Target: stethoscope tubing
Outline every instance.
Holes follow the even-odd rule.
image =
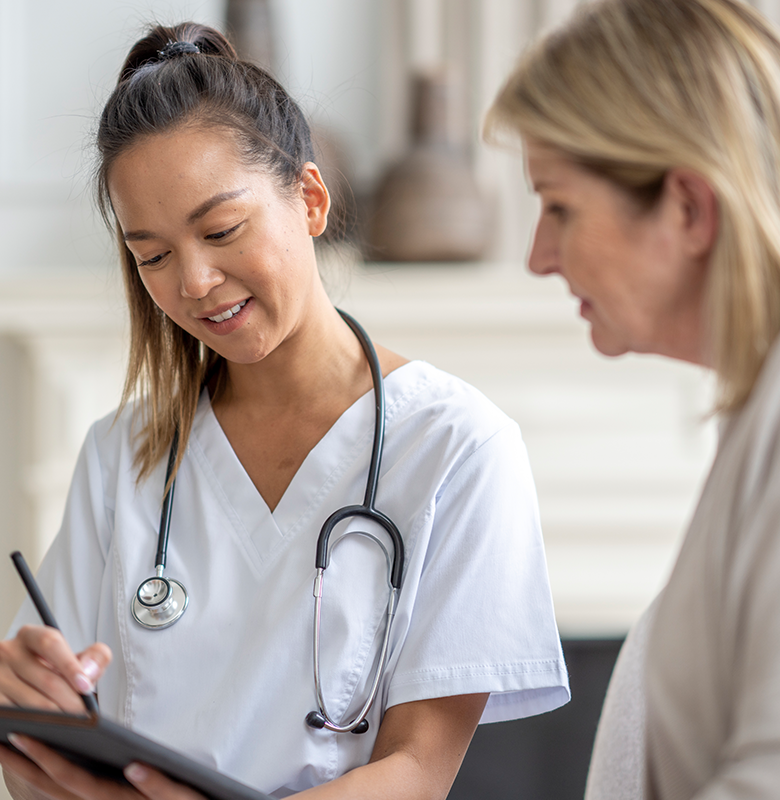
[[[404,544],[399,532],[394,524],[388,517],[378,510],[358,505],[354,505],[341,508],[332,514],[324,524],[317,542],[316,559],[315,567],[319,570],[325,570],[329,563],[329,551],[328,547],[330,534],[337,524],[347,518],[363,517],[371,520],[382,526],[392,539],[394,547],[394,554],[390,570],[390,585],[395,590],[400,590],[404,563]]]
[[[176,482],[175,478],[171,482],[171,478],[178,453],[179,433],[178,425],[175,430],[168,458],[165,483],[166,489],[161,512],[157,550],[155,558],[155,566],[158,572],[166,567],[168,542],[172,517],[173,502]],[[167,487],[170,480],[170,488]]]
[[[375,421],[372,453],[367,478],[363,507],[373,510],[374,508],[382,457],[385,427],[385,402],[384,383],[378,356],[371,340],[362,327],[355,319],[345,312],[338,310],[341,316],[357,337],[364,351],[370,368],[374,390],[375,412]]]
[[[347,313],[337,310],[358,339],[369,363],[374,390],[375,410],[374,436],[363,504],[343,507],[331,514],[322,526],[317,539],[314,589],[315,605],[313,641],[314,649],[314,680],[319,712],[311,712],[307,717],[307,723],[316,728],[322,728],[339,733],[362,733],[368,729],[367,715],[374,702],[386,664],[391,626],[402,581],[405,553],[403,540],[398,529],[389,517],[375,508],[375,503],[383,452],[385,425],[385,399],[383,378],[377,353],[370,339],[360,324]],[[378,537],[362,531],[347,532],[368,536],[381,547],[388,562],[388,579],[390,587],[384,632],[378,662],[367,699],[358,715],[346,725],[339,725],[328,714],[322,689],[320,662],[320,630],[324,573],[328,566],[330,557],[330,534],[340,522],[356,516],[372,520],[388,534],[393,544],[393,556],[391,561],[387,549]],[[178,455],[179,431],[177,427],[169,451],[155,562],[156,578],[149,578],[140,585],[132,606],[133,615],[140,624],[150,629],[162,629],[175,623],[185,611],[188,604],[188,593],[180,582],[162,577],[166,564],[176,479],[171,479]],[[166,609],[157,603],[145,603],[141,597],[142,589],[156,579],[164,583],[168,590],[163,601],[173,604],[172,616],[166,619]],[[180,597],[172,597],[174,588]]]
[[[385,407],[384,384],[378,357],[369,337],[357,321],[343,311],[338,311],[359,340],[369,363],[374,388],[375,414],[374,437],[363,505],[346,506],[332,513],[324,523],[318,536],[316,554],[316,574],[313,593],[315,598],[314,633],[314,679],[319,712],[312,712],[307,717],[307,723],[314,727],[321,727],[336,733],[365,733],[368,729],[367,716],[376,698],[380,682],[385,670],[391,626],[401,585],[405,553],[403,540],[395,524],[384,514],[374,507],[382,458],[385,427]],[[374,521],[388,533],[393,543],[393,558],[389,568],[390,595],[388,600],[385,626],[379,659],[367,698],[360,711],[351,722],[341,725],[334,721],[327,710],[322,687],[320,671],[320,632],[322,597],[324,574],[329,562],[329,541],[331,533],[338,524],[346,519],[360,517]],[[387,550],[377,537],[363,532],[355,531],[375,540],[387,554]]]

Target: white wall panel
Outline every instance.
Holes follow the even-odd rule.
[[[535,4],[537,11],[537,23],[540,29],[546,29],[556,25],[562,20],[569,16],[576,6],[579,4],[580,0],[535,0]]]
[[[385,34],[381,25],[382,7],[380,3],[355,0],[274,0],[273,19],[276,27],[277,71],[279,78],[312,119],[336,136],[349,155],[349,168],[360,188],[376,176],[376,167],[380,154],[377,149],[378,122],[383,98],[379,92],[382,42]]]
[[[0,0],[0,234],[3,238],[3,257],[0,261],[0,274],[54,268],[65,269],[87,265],[106,265],[105,235],[93,216],[89,196],[92,157],[90,137],[98,111],[116,79],[122,57],[148,21],[156,18],[168,22],[195,17],[202,21],[221,23],[224,0],[129,0],[119,3],[91,0],[66,3],[55,0]]]

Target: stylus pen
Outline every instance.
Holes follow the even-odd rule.
[[[21,552],[16,551],[11,554],[11,558],[27,590],[29,595],[37,610],[44,624],[49,627],[59,630],[59,627],[38,585]],[[93,693],[80,695],[87,710],[96,716],[99,712],[98,703]]]

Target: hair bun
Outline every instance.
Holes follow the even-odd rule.
[[[120,71],[119,83],[130,78],[135,71],[149,64],[163,63],[187,54],[200,54],[222,56],[234,61],[238,58],[235,50],[223,34],[211,27],[191,22],[186,22],[171,26],[152,26],[144,37],[137,41],[130,51]]]
[[[190,42],[178,41],[169,41],[163,48],[158,51],[160,59],[165,60],[175,58],[181,55],[188,54],[199,54],[201,51],[198,45]]]

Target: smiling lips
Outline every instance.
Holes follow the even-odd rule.
[[[218,315],[207,318],[213,322],[217,323],[225,321],[231,318],[241,310],[246,304],[248,300],[244,300]]]

